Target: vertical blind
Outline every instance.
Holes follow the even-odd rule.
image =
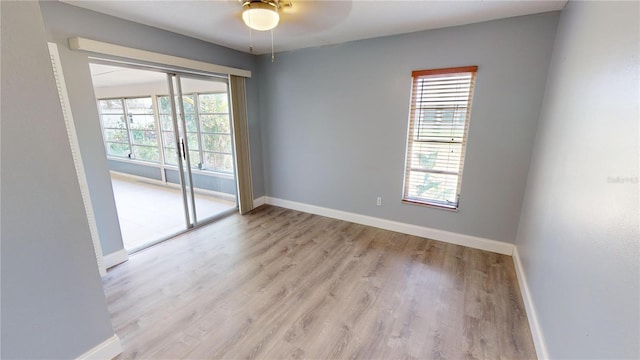
[[[54,77],[57,88],[63,116],[65,123],[71,151],[82,198],[92,241],[100,275],[105,277],[106,273],[106,269],[103,257],[103,253],[98,230],[97,223],[90,191],[79,143],[74,120],[72,113],[58,49],[57,44],[49,42],[48,47],[53,70]]]
[[[245,214],[254,209],[250,153],[249,143],[248,120],[246,105],[246,89],[245,78],[240,76],[230,75],[229,81],[232,104],[232,118],[236,166],[239,213]]]
[[[416,71],[412,72],[412,91],[410,111],[403,201],[407,202],[431,205],[452,209],[458,207],[465,151],[477,66]]]

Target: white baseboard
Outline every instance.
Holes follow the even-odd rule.
[[[104,264],[107,269],[122,263],[128,260],[128,253],[126,249],[122,249],[120,250],[115,252],[104,256],[103,259]]]
[[[258,198],[257,198],[253,200],[253,204],[254,208],[256,208],[265,204],[266,203],[265,196],[263,196]]]
[[[426,238],[493,252],[511,256],[514,248],[513,244],[467,235],[435,229],[384,219],[353,213],[296,202],[270,197],[264,197],[267,204],[305,212],[351,222]]]
[[[512,256],[515,270],[526,311],[527,316],[530,329],[533,339],[538,359],[549,359],[549,357],[542,331],[539,324],[537,314],[534,306],[524,270],[517,248],[518,247],[514,247],[514,251]]]
[[[114,334],[113,336],[91,349],[77,358],[77,360],[99,360],[107,359],[109,360],[114,358],[118,355],[122,353],[122,349],[119,337]]]

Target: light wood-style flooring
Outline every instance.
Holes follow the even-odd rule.
[[[440,359],[535,359],[535,352],[511,257],[271,206],[264,206],[245,216],[232,215],[216,223],[182,235],[131,256],[130,260],[110,270],[103,282],[115,332],[120,338],[125,351],[117,359],[141,358],[156,359]]]

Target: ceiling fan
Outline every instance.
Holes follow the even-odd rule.
[[[278,25],[280,18],[279,11],[283,8],[290,8],[294,5],[289,1],[275,0],[239,0],[242,5],[242,18],[246,26],[250,27],[250,53],[253,53],[253,49],[251,35],[251,30],[262,31],[271,31],[272,62],[274,60],[273,41],[273,29]]]
[[[227,0],[234,3],[235,10],[229,20],[236,23],[227,25],[235,27],[243,22],[249,33],[249,52],[254,54],[252,45],[256,45],[257,53],[265,54],[264,43],[261,34],[270,37],[272,58],[273,60],[274,46],[273,36],[281,36],[287,42],[303,41],[307,38],[322,37],[322,33],[331,29],[345,20],[351,11],[353,4],[353,0],[330,1],[321,0],[285,0]],[[257,34],[251,33],[258,30]],[[236,6],[239,2],[240,7]]]
[[[292,5],[291,1],[271,0],[240,0],[243,9],[242,16],[244,23],[251,29],[259,31],[266,31],[271,30],[277,26],[280,18],[279,13],[279,9],[287,7],[291,7]]]

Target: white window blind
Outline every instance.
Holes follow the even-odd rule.
[[[465,151],[477,66],[416,71],[412,72],[412,90],[410,110],[403,201],[452,209],[458,208]]]

